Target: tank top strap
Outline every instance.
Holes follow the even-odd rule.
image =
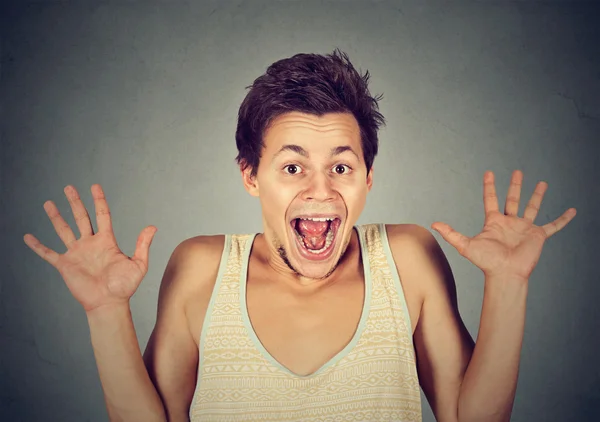
[[[398,331],[399,338],[404,346],[401,352],[410,363],[416,360],[412,335],[412,328],[407,304],[402,285],[390,247],[386,229],[384,223],[362,225],[363,230],[373,286],[373,295],[372,306],[373,310],[386,309],[386,312],[390,312]]]
[[[199,344],[199,361],[197,373],[197,382],[189,413],[190,420],[195,420],[197,407],[204,401],[212,402],[218,399],[210,394],[206,395],[199,395],[200,388],[206,388],[209,392],[213,390],[215,381],[218,385],[218,376],[246,371],[252,373],[256,368],[256,364],[260,357],[258,353],[254,352],[252,345],[248,340],[240,309],[240,281],[245,259],[248,257],[252,240],[256,234],[226,234],[218,272],[202,326]],[[242,355],[247,365],[231,365],[231,356],[227,356],[234,349],[237,355]]]

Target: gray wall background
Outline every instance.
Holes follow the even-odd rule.
[[[329,53],[336,46],[347,52],[357,68],[371,71],[371,93],[384,93],[381,109],[389,123],[381,132],[380,153],[375,161],[374,186],[359,222],[414,223],[429,227],[433,221],[443,221],[472,237],[483,225],[482,182],[484,170],[494,170],[501,208],[513,169],[522,169],[525,176],[519,216],[538,181],[547,180],[549,187],[536,223],[542,226],[573,206],[579,211],[574,221],[548,241],[530,283],[526,327],[513,421],[591,421],[600,418],[599,254],[600,12],[597,2],[399,2],[376,1],[176,2],[45,2],[4,4],[2,11],[1,113],[1,183],[2,267],[0,286],[0,419],[15,421],[101,421],[107,419],[84,312],[68,291],[57,271],[27,248],[21,237],[30,232],[59,253],[66,251],[41,206],[51,198],[78,234],[63,188],[74,183],[89,210],[94,210],[89,186],[98,182],[104,187],[113,216],[116,235],[123,252],[132,255],[139,230],[151,223],[159,228],[151,249],[149,272],[132,301],[134,320],[142,350],[154,325],[159,284],[170,253],[181,240],[200,234],[261,232],[260,203],[246,193],[233,160],[237,152],[234,140],[237,111],[249,84],[274,61],[301,52]],[[450,261],[456,279],[461,313],[473,337],[477,336],[484,284],[482,273],[433,231]],[[423,395],[424,421],[435,420]]]

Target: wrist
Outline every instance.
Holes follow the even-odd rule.
[[[126,301],[110,303],[94,307],[94,308],[85,310],[87,317],[89,321],[94,320],[108,320],[121,317],[125,315],[130,315],[131,313],[129,300]]]
[[[507,277],[497,277],[499,276],[489,277],[486,276],[484,287],[484,302],[493,308],[502,308],[520,306],[524,304],[528,295],[528,281],[515,277],[505,276]]]
[[[527,284],[530,279],[519,275],[506,273],[485,273],[484,271],[484,275],[486,282],[498,284],[499,283],[504,284],[508,283],[520,285]]]

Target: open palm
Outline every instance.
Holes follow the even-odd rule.
[[[31,234],[24,235],[24,242],[35,252],[58,270],[72,294],[82,305],[87,312],[103,306],[123,303],[127,302],[134,293],[148,270],[148,262],[149,248],[156,230],[155,226],[147,226],[139,235],[134,256],[130,258],[123,253],[118,246],[113,231],[109,208],[101,186],[96,184],[91,187],[96,213],[98,233],[94,234],[88,213],[75,188],[69,185],[64,190],[72,209],[75,220],[81,235],[80,240],[76,238],[70,227],[61,216],[55,204],[51,201],[45,202],[44,207],[57,233],[68,249],[65,253],[59,254],[45,246]]]
[[[482,231],[472,238],[466,237],[445,223],[435,222],[431,227],[440,233],[445,240],[456,248],[458,252],[482,270],[486,276],[509,276],[527,281],[538,262],[545,240],[562,229],[576,214],[576,210],[572,207],[554,221],[543,226],[535,226],[534,221],[540,208],[542,199],[548,186],[546,182],[539,182],[524,212],[523,219],[517,216],[523,176],[522,171],[514,170],[512,177],[503,214],[499,212],[493,172],[489,171],[484,174],[484,196],[485,222]]]

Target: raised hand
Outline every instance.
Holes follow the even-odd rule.
[[[484,175],[484,198],[485,222],[481,233],[471,238],[462,235],[447,224],[439,222],[432,223],[431,228],[439,232],[446,241],[456,248],[458,252],[482,270],[486,276],[510,277],[522,280],[528,280],[539,259],[545,241],[566,226],[576,215],[575,207],[568,209],[559,218],[540,227],[533,224],[540,208],[542,199],[548,186],[546,182],[539,182],[521,218],[517,216],[523,176],[522,171],[514,170],[512,177],[503,214],[499,212],[493,172],[487,171]]]
[[[36,237],[30,234],[24,234],[24,241],[32,250],[58,270],[72,294],[87,312],[102,307],[127,303],[138,287],[148,269],[149,248],[157,229],[154,225],[144,228],[138,237],[134,255],[131,259],[123,253],[118,246],[113,231],[109,208],[102,188],[98,183],[91,186],[96,213],[98,233],[94,234],[93,229],[88,213],[75,188],[69,184],[64,191],[70,203],[81,237],[77,240],[70,227],[61,216],[55,204],[51,201],[46,201],[43,206],[57,233],[68,249],[65,253],[60,254],[43,245]]]

